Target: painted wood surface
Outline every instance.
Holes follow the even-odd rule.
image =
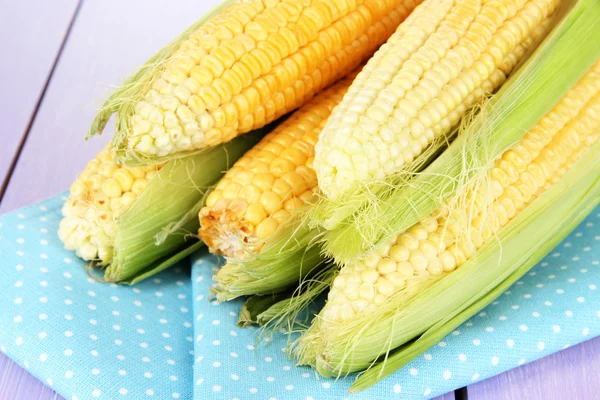
[[[63,399],[51,389],[45,386],[42,382],[38,380],[11,360],[0,354],[0,399],[5,400],[38,400]]]
[[[551,355],[538,361],[510,370],[505,373],[478,383],[468,387],[468,400],[494,400],[551,399],[590,400],[600,398],[600,337]]]
[[[218,0],[201,1],[193,0],[153,0],[151,8],[146,0],[109,0],[97,1],[84,1],[43,99],[20,157],[0,205],[0,212],[5,212],[42,199],[68,188],[77,174],[109,139],[108,135],[85,142],[83,138],[94,115],[111,88],[120,83],[157,50],[216,4]]]
[[[0,189],[8,175],[14,156],[29,125],[54,64],[77,6],[79,0],[19,0],[21,1],[0,1],[0,47],[2,51],[2,61],[0,65],[0,120],[2,124],[0,131]]]

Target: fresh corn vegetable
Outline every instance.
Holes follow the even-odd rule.
[[[420,304],[405,311],[404,315],[394,322],[420,325],[423,332],[418,339],[407,344],[390,355],[386,360],[375,365],[356,380],[349,391],[353,393],[366,389],[404,366],[440,341],[467,320],[478,313],[504,293],[564,239],[598,206],[600,197],[600,158],[596,157],[600,149],[600,141],[597,141],[578,163],[571,168],[560,181],[548,188],[532,206],[526,207],[517,220],[512,221],[499,236],[499,241],[494,241],[478,252],[457,271],[434,287],[427,294],[422,296]],[[428,312],[433,306],[444,317],[436,323],[431,325],[432,315]],[[438,300],[442,296],[451,299],[440,304]]]
[[[101,265],[111,264],[113,255],[113,247],[116,231],[116,219],[130,208],[137,198],[146,188],[150,180],[156,176],[163,165],[130,168],[114,163],[114,154],[107,146],[89,163],[71,186],[69,196],[62,209],[64,218],[60,222],[58,234],[66,249],[75,251],[77,256],[87,261],[98,260]]]
[[[524,132],[531,128],[565,93],[567,88],[575,83],[600,55],[600,33],[591,27],[591,21],[584,21],[580,27],[575,25],[581,17],[578,10],[594,8],[597,4],[584,0],[577,3],[576,11],[569,11],[571,3],[564,3],[552,24],[555,28],[533,55],[497,93],[479,109],[483,118],[475,118],[472,124],[462,124],[456,143],[442,153],[426,168],[425,172],[399,179],[399,184],[389,184],[385,196],[368,198],[366,206],[362,206],[350,217],[343,220],[343,224],[325,233],[322,237],[324,251],[341,263],[351,262],[378,246],[382,246],[399,232],[403,232],[438,208],[462,186],[513,144],[520,140]],[[566,32],[574,38],[569,44],[555,32]],[[572,62],[557,55],[567,53],[578,59]],[[580,43],[581,47],[573,51],[572,43]],[[590,11],[590,18],[596,18],[595,11]],[[560,20],[567,12],[568,16]]]
[[[318,189],[316,175],[312,165],[315,144],[322,127],[334,108],[340,101],[352,81],[355,74],[326,90],[296,112],[235,163],[207,198],[206,205],[200,212],[201,227],[198,234],[212,251],[230,258],[239,259],[247,258],[253,254],[259,253],[260,249],[281,224],[286,222],[294,211],[315,200],[315,193]]]
[[[403,212],[397,214],[394,203],[385,204],[387,208],[374,207],[370,214],[361,210],[359,214],[363,219],[346,221],[340,229],[327,232],[313,228],[308,218],[296,218],[286,223],[261,249],[260,255],[246,260],[231,262],[217,274],[218,284],[214,291],[219,300],[227,300],[242,295],[265,294],[286,290],[313,272],[327,267],[326,258],[321,254],[320,241],[325,243],[324,249],[326,253],[335,255],[337,260],[345,262],[369,250],[381,237],[391,239],[395,226],[405,224],[404,230],[411,226],[402,216],[415,217],[413,224],[436,208],[420,213],[412,208],[411,195],[421,202],[420,195],[424,197],[437,185],[429,183],[411,193],[402,192],[398,199],[404,206]],[[530,36],[520,42],[504,59],[500,65],[481,86],[472,92],[451,114],[452,124],[473,105],[483,100],[487,94],[501,84],[524,56],[536,46],[559,18],[547,19],[535,29]],[[504,147],[519,139],[527,128],[548,110],[549,106],[528,112],[527,118],[521,118],[511,126],[510,134],[505,137]],[[325,208],[332,204],[333,214],[348,214],[346,209],[355,207],[352,199],[344,198],[342,202],[325,202]],[[457,176],[458,172],[452,172],[456,175],[446,174],[450,182],[437,186],[446,192],[426,198],[439,207],[437,200],[453,190],[453,176]],[[559,86],[563,91],[578,78],[562,76],[542,88],[556,90]],[[370,188],[362,193],[358,203],[372,203],[374,194]],[[312,216],[322,211],[323,199],[308,208],[308,215]],[[483,153],[479,165],[485,165],[496,155]],[[531,82],[520,81],[512,86],[526,85],[531,86]],[[510,111],[514,112],[509,99],[504,104]],[[464,136],[474,136],[475,130],[467,132]],[[543,91],[538,92],[540,97],[551,94]],[[386,188],[392,187],[396,192],[397,186],[385,184]],[[453,165],[461,166],[459,158]],[[502,124],[504,120],[498,119],[495,123]],[[495,154],[499,154],[502,148],[497,148]],[[432,157],[436,152],[429,152]],[[460,156],[461,151],[454,152]]]
[[[352,188],[359,182],[379,180],[413,162],[436,138],[448,133],[456,123],[451,114],[496,71],[510,53],[524,40],[550,15],[558,4],[558,0],[536,0],[528,1],[500,0],[481,2],[476,0],[446,1],[429,1],[420,5],[367,64],[324,129],[316,148],[315,167],[323,193],[334,199]]]
[[[501,86],[506,78],[529,48],[534,47],[546,33],[559,0],[507,1],[483,2],[467,0],[456,2],[423,2],[369,62],[336,112],[328,122],[316,147],[315,166],[320,185],[327,196],[311,214],[311,219],[328,230],[336,229],[353,221],[364,207],[377,208],[394,189],[403,186],[412,175],[430,162],[455,132],[455,128],[467,110],[478,104]],[[340,254],[329,253],[338,259]]]
[[[281,291],[297,283],[299,278],[307,275],[324,261],[318,251],[300,254],[288,254],[287,259],[291,259],[287,274],[279,267],[275,273],[265,271],[273,261],[283,258],[283,253],[263,257],[262,248],[278,242],[280,230],[286,232],[296,226],[292,213],[315,200],[318,189],[315,174],[312,164],[315,142],[325,122],[346,91],[356,73],[337,83],[322,93],[295,113],[242,158],[230,171],[207,198],[207,205],[200,212],[201,227],[198,233],[212,250],[228,257],[228,261],[215,276],[217,284],[212,293],[221,301],[229,300],[242,295],[265,294]],[[305,246],[300,246],[302,253]]]
[[[62,210],[64,218],[60,223],[58,235],[67,249],[75,251],[78,256],[106,269],[105,277],[106,281],[136,281],[167,267],[201,245],[200,241],[186,240],[185,235],[198,229],[197,211],[190,215],[189,211],[200,202],[211,185],[215,184],[229,165],[257,142],[263,132],[257,132],[201,154],[155,166],[139,167],[127,167],[114,163],[114,151],[103,149],[94,160],[90,161],[71,187],[69,196]]]
[[[110,98],[92,125],[89,135],[100,133],[112,113],[117,113],[117,131],[112,145],[118,149],[117,162],[129,164],[148,164],[208,148],[226,142],[239,135],[261,127],[300,106],[326,87],[355,68],[392,34],[398,25],[417,4],[419,0],[384,0],[375,2],[339,0],[326,0],[315,2],[245,0],[227,2],[210,15],[197,23],[153,58],[120,90]]]
[[[569,180],[561,179],[581,158],[593,153],[591,149],[600,137],[600,60],[598,60],[576,85],[518,142],[503,154],[483,177],[470,183],[444,206],[406,231],[398,235],[375,253],[359,261],[343,267],[333,281],[327,303],[311,327],[300,341],[297,350],[301,357],[301,362],[313,365],[325,376],[338,376],[366,368],[380,356],[401,345],[420,333],[415,324],[397,325],[393,319],[420,302],[419,294],[426,293],[438,282],[442,282],[473,257],[483,248],[502,239],[504,228],[521,223],[521,213],[528,207],[539,208],[538,198],[555,185],[559,187],[574,184]],[[592,173],[587,171],[589,160],[578,168],[593,182],[598,180],[598,162],[592,162]],[[446,314],[437,314],[438,320],[446,318]],[[598,196],[591,197],[597,204]],[[551,209],[546,216],[551,219]]]

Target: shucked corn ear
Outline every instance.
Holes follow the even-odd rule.
[[[355,73],[324,91],[297,111],[237,161],[221,180],[207,198],[206,205],[200,212],[201,227],[198,234],[213,252],[235,259],[247,258],[254,253],[259,253],[260,249],[279,226],[287,221],[295,210],[314,200],[318,190],[316,174],[312,166],[314,155],[314,147],[321,129],[334,108],[339,102],[354,78]]]
[[[522,139],[503,154],[483,179],[472,182],[446,205],[395,238],[368,257],[344,267],[334,279],[327,303],[314,323],[301,340],[298,351],[303,357],[301,361],[315,365],[323,375],[339,375],[366,368],[381,355],[405,343],[408,338],[394,333],[388,312],[401,312],[419,294],[440,280],[445,279],[489,243],[499,239],[503,228],[519,218],[522,211],[542,195],[585,155],[600,137],[600,59],[584,76]],[[389,322],[386,333],[390,336],[373,343],[363,342],[363,328],[379,330],[372,325]],[[592,175],[593,181],[599,177]]]
[[[420,326],[418,339],[405,345],[358,377],[349,391],[353,393],[366,389],[404,366],[431,347],[437,344],[462,324],[482,310],[504,293],[563,240],[598,206],[600,197],[600,158],[596,157],[600,149],[600,141],[597,141],[575,165],[555,184],[549,187],[533,204],[522,211],[518,219],[511,221],[499,236],[498,241],[494,241],[479,251],[457,271],[422,296],[420,304],[408,310],[395,322]],[[432,314],[428,312],[434,306],[436,315],[445,317],[431,325]],[[442,296],[451,298],[440,304],[437,300]]]
[[[327,89],[297,111],[242,158],[234,166],[208,197],[206,206],[200,211],[201,227],[199,234],[212,250],[228,256],[228,263],[217,272],[214,279],[218,282],[213,292],[219,300],[224,301],[243,295],[272,293],[280,291],[298,282],[299,277],[319,266],[322,260],[317,251],[298,255],[287,265],[288,275],[279,267],[274,273],[265,271],[274,259],[291,258],[279,252],[274,257],[263,257],[260,250],[278,240],[279,230],[287,230],[293,222],[292,213],[315,200],[318,189],[315,172],[312,166],[315,142],[325,122],[346,91],[356,74],[354,73]],[[303,263],[304,269],[300,268],[298,263]]]
[[[75,251],[77,256],[87,261],[97,260],[102,266],[111,263],[113,255],[113,248],[116,232],[116,219],[130,208],[137,198],[146,188],[150,180],[154,178],[163,165],[130,168],[114,163],[114,153],[107,147],[87,164],[84,170],[76,179],[71,186],[69,196],[62,209],[64,218],[60,222],[58,234],[66,249]]]
[[[477,0],[425,0],[407,19],[367,63],[326,125],[316,146],[315,163],[319,184],[326,195],[334,200],[356,188],[358,184],[380,181],[389,175],[410,167],[432,143],[449,134],[467,108],[499,87],[505,74],[513,68],[522,52],[513,53],[523,42],[527,42],[537,28],[555,9],[560,0],[496,0],[484,2]]]
[[[92,125],[90,135],[101,132],[110,114],[117,112],[117,130],[113,145],[118,148],[118,162],[145,164],[200,150],[226,142],[240,134],[259,128],[300,106],[326,87],[355,68],[391,35],[400,22],[420,0],[389,0],[373,1],[325,0],[313,2],[244,0],[228,2],[210,16],[200,21],[153,58],[119,91],[110,98]]]
[[[370,197],[369,202],[377,206],[363,206],[336,228],[325,233],[322,238],[324,250],[339,262],[347,263],[385,243],[440,207],[462,185],[522,137],[523,133],[533,126],[583,73],[600,56],[599,33],[579,12],[586,8],[593,9],[597,4],[584,0],[576,3],[577,7],[561,20],[573,3],[565,2],[552,21],[554,28],[528,60],[507,83],[502,86],[498,93],[480,107],[480,113],[485,117],[472,119],[473,123],[461,125],[457,138],[451,146],[443,152],[421,173],[399,179],[400,184],[391,184],[383,197]],[[556,32],[567,32],[572,39],[570,44]],[[594,19],[596,11],[589,11],[589,17]],[[574,51],[572,43],[579,43],[578,48]],[[578,60],[563,57],[567,53]],[[585,24],[577,25],[580,18]],[[464,147],[472,150],[465,153]]]
[[[115,163],[114,151],[104,149],[90,162],[71,186],[70,194],[63,208],[63,218],[59,226],[59,236],[67,249],[74,250],[79,257],[106,268],[105,279],[109,281],[137,281],[167,267],[188,253],[200,246],[200,242],[186,240],[185,235],[198,230],[197,211],[190,215],[190,210],[200,203],[210,186],[215,184],[229,165],[257,142],[263,132],[256,132],[201,154],[155,166],[137,167],[127,167]]]

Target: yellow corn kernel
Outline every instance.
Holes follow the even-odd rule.
[[[107,147],[87,164],[84,170],[71,186],[69,196],[62,209],[63,217],[59,225],[59,237],[67,249],[74,250],[78,256],[88,261],[96,260],[103,264],[111,263],[113,253],[112,248],[115,237],[115,219],[127,211],[146,186],[148,181],[163,165],[142,168],[138,167],[132,168],[119,165],[114,163],[114,153]]]
[[[237,161],[207,198],[206,204],[199,213],[201,224],[199,235],[209,246],[213,252],[232,257],[245,257],[248,251],[259,252],[261,246],[275,230],[281,224],[288,220],[294,211],[315,199],[315,191],[318,190],[316,175],[311,166],[314,146],[324,121],[330,114],[353,79],[349,77],[326,90],[291,116]],[[243,215],[239,215],[234,210],[236,201],[243,201],[247,206]]]
[[[359,313],[369,312],[406,286],[418,289],[425,286],[424,280],[436,278],[452,272],[466,261],[513,218],[534,199],[544,192],[547,185],[557,180],[591,144],[600,139],[600,60],[587,73],[552,110],[547,113],[522,139],[500,157],[483,181],[468,186],[445,206],[395,238],[392,246],[382,248],[376,257],[371,256],[343,267],[333,282],[333,288],[340,285],[335,281],[343,276],[343,281],[360,280],[377,288],[379,303],[373,298],[364,299],[370,303],[359,310],[345,313],[335,312],[348,304],[352,294],[332,291],[322,312],[328,316],[328,321],[341,322],[352,318]],[[536,179],[529,173],[533,169],[538,171]],[[500,191],[487,190],[498,184]],[[371,268],[363,269],[363,265]]]
[[[356,79],[337,110],[327,122],[316,146],[314,165],[323,192],[333,200],[350,191],[358,184],[373,182],[404,168],[408,168],[436,138],[449,134],[469,107],[484,98],[486,93],[498,88],[526,51],[545,30],[549,14],[558,6],[558,0],[501,0],[480,4],[478,0],[442,1],[424,1],[370,60]]]
[[[335,1],[329,0],[323,3],[304,3],[293,6],[287,2],[270,2],[265,4],[260,0],[249,0],[244,2],[235,2],[189,34],[157,72],[142,100],[128,117],[130,131],[137,139],[127,141],[131,156],[137,158],[137,162],[217,145],[238,135],[260,127],[301,106],[312,97],[345,75],[368,57],[385,40],[421,0],[396,1],[386,0],[375,6],[348,0]],[[153,124],[168,127],[179,126],[183,132],[190,121],[195,121],[204,135],[193,140],[182,142],[174,139],[152,142],[143,137],[152,137]],[[291,150],[282,158],[297,164],[304,163],[302,154]],[[159,104],[162,110],[174,112],[168,119],[152,112],[149,105]],[[336,19],[331,14],[330,9],[336,9]]]

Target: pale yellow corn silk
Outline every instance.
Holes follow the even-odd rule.
[[[514,218],[529,204],[560,178],[600,137],[600,59],[569,92],[519,141],[497,159],[492,167],[476,166],[482,170],[477,179],[468,181],[444,206],[364,259],[343,267],[333,281],[326,305],[307,332],[299,341],[295,350],[301,362],[317,366],[324,371],[343,371],[344,361],[350,361],[361,336],[375,323],[400,310],[418,294],[459,267],[487,242],[494,240],[499,230]],[[398,346],[390,335],[388,343],[382,343],[380,355]],[[335,355],[337,366],[330,366],[329,356],[340,349],[345,349],[343,355]]]
[[[410,167],[436,139],[450,133],[464,112],[485,93],[497,89],[503,81],[502,75],[510,72],[523,52],[515,51],[520,44],[526,47],[538,28],[558,5],[559,0],[497,0],[486,2],[474,0],[446,1],[428,0],[419,6],[367,63],[326,125],[316,146],[315,167],[321,189],[331,200],[341,199],[344,194],[356,192],[362,184],[381,180],[393,173]]]
[[[107,147],[87,164],[84,170],[71,185],[70,193],[62,209],[63,217],[60,223],[58,234],[66,249],[75,251],[78,256],[87,261],[98,261],[101,266],[112,262],[113,248],[116,232],[116,219],[130,208],[137,198],[147,186],[149,181],[156,176],[163,165],[159,165],[143,167],[125,167],[114,162],[115,154]]]
[[[118,148],[118,162],[146,164],[195,152],[229,141],[239,135],[261,127],[302,105],[333,82],[347,74],[375,51],[394,31],[398,25],[418,4],[420,0],[393,0],[371,1],[327,0],[315,2],[245,0],[228,2],[192,27],[145,64],[137,74],[109,99],[91,127],[90,134],[100,133],[110,114],[117,112],[117,133],[112,145]]]
[[[201,223],[199,235],[213,252],[240,260],[259,251],[281,224],[285,223],[295,211],[314,201],[318,189],[316,175],[312,165],[314,154],[314,147],[320,131],[333,109],[339,102],[354,78],[355,73],[323,92],[301,108],[264,138],[252,149],[236,162],[207,198],[206,206],[202,208],[199,215]]]

